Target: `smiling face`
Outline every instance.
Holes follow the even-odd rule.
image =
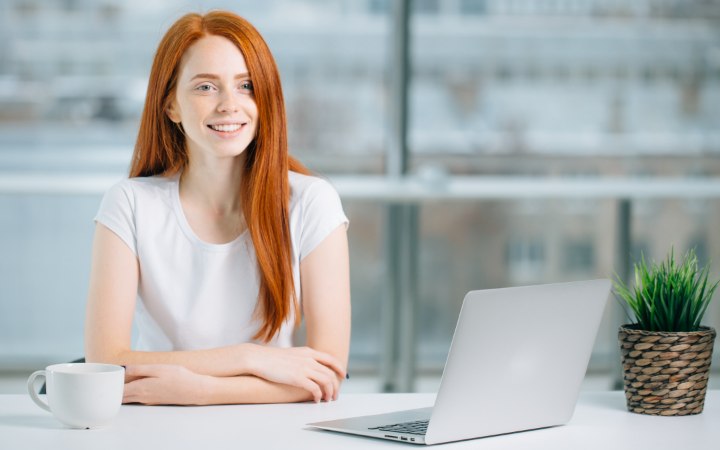
[[[174,122],[181,124],[185,135],[190,161],[233,158],[242,155],[255,136],[257,128],[258,112],[254,97],[252,84],[245,60],[240,50],[228,39],[213,34],[202,38],[189,47],[182,59],[174,96],[167,109],[167,115]]]

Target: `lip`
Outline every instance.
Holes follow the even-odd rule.
[[[246,129],[248,124],[247,122],[233,121],[223,121],[221,122],[215,122],[207,125],[207,129],[213,134],[219,137],[224,138],[231,138],[240,134]],[[219,131],[212,128],[214,126],[222,126],[225,125],[238,125],[240,126],[237,130],[233,131]]]
[[[246,121],[234,120],[228,120],[224,121],[221,121],[208,123],[207,125],[209,126],[230,125],[246,125],[247,123]]]

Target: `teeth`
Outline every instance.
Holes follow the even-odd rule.
[[[217,131],[224,132],[232,132],[236,131],[240,129],[242,125],[240,124],[230,124],[226,125],[210,125],[211,128]]]

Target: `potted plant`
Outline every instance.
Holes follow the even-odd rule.
[[[634,266],[635,284],[631,289],[616,274],[615,289],[616,297],[631,310],[635,322],[620,326],[619,337],[624,376],[624,386],[628,410],[637,413],[665,416],[699,414],[703,409],[711,361],[713,345],[716,334],[714,329],[700,324],[719,282],[708,284],[709,263],[703,270],[699,270],[697,257],[694,250],[688,251],[678,265],[675,261],[672,248],[667,259],[659,264],[652,263],[649,267],[643,256]]]

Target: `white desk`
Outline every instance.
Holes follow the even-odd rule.
[[[308,422],[432,405],[434,396],[430,394],[346,394],[336,402],[317,404],[249,405],[199,407],[168,407],[124,405],[118,417],[109,427],[93,430],[66,429],[24,395],[0,395],[0,448],[10,450],[38,449],[101,450],[121,449],[130,450],[231,449],[235,450],[302,449],[352,449],[385,448],[396,450],[422,448],[413,445],[313,430],[304,426]],[[582,449],[623,450],[701,449],[716,448],[720,445],[720,391],[710,391],[707,396],[704,414],[687,417],[655,417],[633,414],[626,411],[623,394],[619,392],[583,393],[570,423],[564,426],[429,447],[460,449]]]

